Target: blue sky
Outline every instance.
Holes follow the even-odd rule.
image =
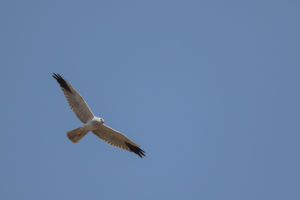
[[[300,48],[299,1],[129,1],[11,1],[1,0],[0,5],[0,22],[1,26],[0,49],[1,56],[0,63],[2,75],[0,81],[1,101],[0,180],[0,199],[29,199],[33,200],[48,199],[163,199],[248,200],[283,199],[300,200],[300,170],[299,150],[300,131],[299,58]],[[134,154],[109,146],[90,133],[77,144],[70,143],[65,133],[82,125],[69,108],[59,86],[51,76],[53,72],[60,73],[81,93],[95,114],[104,118],[106,124],[124,133],[139,144],[148,154],[143,160]]]

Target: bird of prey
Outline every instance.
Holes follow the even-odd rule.
[[[134,153],[141,157],[145,156],[145,153],[139,146],[124,135],[117,131],[105,125],[103,119],[95,116],[92,112],[89,107],[79,93],[72,87],[70,83],[65,80],[60,74],[53,73],[53,78],[55,78],[59,84],[67,100],[70,107],[75,114],[84,125],[68,132],[67,133],[68,138],[73,142],[76,143],[90,131],[91,131],[101,139],[109,144],[120,148]]]

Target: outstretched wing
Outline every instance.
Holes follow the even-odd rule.
[[[101,125],[97,130],[93,131],[93,133],[103,140],[109,144],[120,148],[135,153],[142,158],[144,155],[145,157],[145,152],[136,144],[124,135],[117,131],[105,125]]]
[[[55,78],[59,84],[67,100],[69,105],[72,110],[79,119],[81,122],[85,123],[89,120],[93,118],[94,116],[90,109],[84,100],[78,92],[72,87],[70,83],[69,83],[60,76],[59,74],[53,73],[53,78]]]

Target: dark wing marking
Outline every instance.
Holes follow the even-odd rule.
[[[68,91],[68,92],[72,93],[71,89],[70,88],[66,82],[61,76],[60,74],[53,73],[52,77],[56,79],[60,86]]]
[[[135,153],[140,157],[143,158],[141,157],[145,156],[145,152],[140,148],[137,146],[131,144],[127,142],[124,143],[129,147],[130,151],[134,152]]]

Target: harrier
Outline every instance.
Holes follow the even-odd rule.
[[[76,143],[90,131],[91,131],[101,139],[109,144],[120,148],[134,153],[141,157],[145,156],[145,152],[136,144],[124,135],[117,131],[105,125],[103,119],[95,116],[92,112],[89,107],[79,93],[64,79],[59,74],[53,73],[53,78],[55,78],[59,84],[67,100],[70,107],[75,114],[78,118],[84,125],[68,132],[67,133],[68,138],[73,142]]]

